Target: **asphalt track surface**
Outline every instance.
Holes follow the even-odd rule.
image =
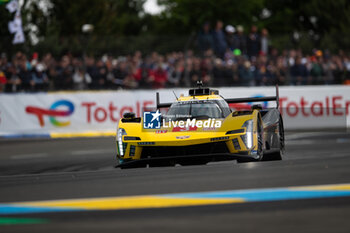
[[[30,140],[0,140],[0,204],[32,201],[106,197],[121,197],[139,195],[172,194],[179,193],[268,188],[337,184],[350,184],[350,133],[342,132],[301,132],[287,133],[286,154],[283,161],[275,161],[238,164],[234,161],[213,163],[203,166],[197,166],[126,169],[122,170],[113,168],[115,150],[113,137],[81,139]],[[160,208],[151,208],[116,210],[59,212],[27,214],[0,215],[0,232],[144,232],[290,232],[350,232],[350,196],[336,197],[223,204]],[[23,223],[15,221],[22,218],[38,219],[38,221]],[[15,218],[13,224],[6,224],[6,218]]]

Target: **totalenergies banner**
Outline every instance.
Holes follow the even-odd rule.
[[[52,134],[88,133],[92,134],[97,133],[115,133],[117,125],[119,120],[125,112],[134,112],[139,115],[143,108],[154,106],[155,100],[155,95],[147,91],[107,91],[105,92],[66,92],[27,94],[4,94],[0,95],[0,135],[9,135],[14,134],[21,135],[36,134],[40,135],[47,134]]]
[[[125,112],[134,112],[138,116],[142,115],[143,109],[155,107],[155,92],[160,92],[160,102],[171,102],[176,100],[175,95],[187,94],[187,89],[164,89],[160,90],[107,91],[97,92],[64,92],[29,94],[0,94],[0,136],[23,135],[52,135],[57,137],[67,135],[111,135],[115,133],[118,122]],[[343,128],[350,127],[349,119],[350,101],[350,87],[344,86],[306,86],[304,87],[280,87],[280,109],[284,119],[285,128],[289,129],[318,128]],[[255,87],[253,88],[219,88],[220,94],[225,98],[270,96],[276,93],[274,87]],[[236,109],[248,107],[254,103],[245,103],[231,106]],[[265,107],[277,106],[274,102],[259,103]]]

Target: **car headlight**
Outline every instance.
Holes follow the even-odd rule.
[[[241,136],[247,148],[247,149],[251,149],[253,145],[253,121],[252,119],[250,120],[245,121],[243,125],[242,124],[242,128],[245,127],[246,129],[246,134]]]
[[[127,135],[126,131],[122,128],[118,128],[117,133],[117,145],[118,155],[123,156],[124,156],[126,145],[126,143],[123,143],[122,139],[123,135]]]

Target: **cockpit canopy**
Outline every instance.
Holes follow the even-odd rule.
[[[197,120],[204,119],[214,118],[215,119],[220,119],[225,118],[229,113],[230,115],[230,110],[228,104],[223,100],[195,100],[191,101],[186,101],[173,103],[170,107],[166,115],[164,116],[165,120],[172,120],[172,121],[176,120],[197,119]]]

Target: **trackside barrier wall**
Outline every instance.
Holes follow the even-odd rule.
[[[0,94],[0,137],[34,136],[43,137],[97,136],[102,135],[115,135],[116,128],[119,120],[125,112],[135,112],[138,117],[144,108],[155,107],[156,95],[156,90],[133,90],[135,91],[67,92],[39,93],[31,94],[24,93],[14,94]],[[283,115],[286,129],[332,128],[350,128],[350,86],[289,86],[280,88],[280,109]],[[247,97],[258,97],[275,95],[275,87],[254,87],[250,88],[219,88],[220,93],[224,98]],[[176,100],[172,89],[160,89],[160,102],[171,102]],[[188,89],[173,89],[178,97],[181,93],[187,95]],[[264,107],[272,107],[276,104],[271,102],[261,103]],[[249,107],[250,103],[232,107],[236,108]]]

